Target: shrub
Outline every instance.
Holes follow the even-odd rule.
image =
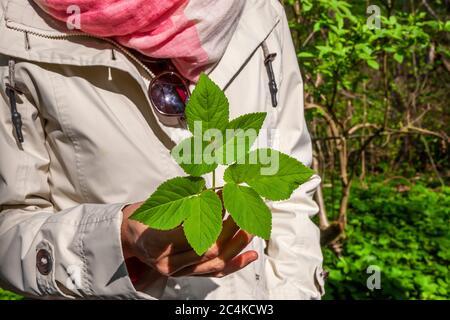
[[[450,211],[450,187],[444,187],[439,191],[435,191],[421,184],[406,187],[404,192],[399,192],[396,187],[379,182],[373,182],[366,188],[354,186],[350,203],[347,236],[342,259],[336,258],[330,250],[324,250],[325,266],[330,272],[325,299],[447,299],[449,295],[450,235],[449,215]],[[370,265],[377,265],[381,270],[381,289],[369,290],[366,285],[367,278],[372,275],[365,272]]]

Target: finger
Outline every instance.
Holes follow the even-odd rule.
[[[222,189],[221,189],[216,192],[216,193],[219,198],[220,198],[222,205],[222,218],[224,217],[226,212],[223,200],[223,193]]]
[[[218,246],[221,247],[228,242],[229,238],[230,239],[238,232],[239,228],[230,215],[223,223],[223,228],[219,237],[217,241]]]
[[[240,231],[236,233],[226,246],[226,247],[220,255],[214,260],[219,260],[228,261],[230,260],[243,250],[252,240],[254,236],[247,232],[243,230],[240,230]]]
[[[198,264],[187,267],[176,273],[171,276],[180,276],[200,274],[219,272],[223,270],[226,266],[227,262],[236,256],[240,252],[250,243],[253,238],[253,236],[246,232],[242,230],[236,234],[223,251],[217,258]]]
[[[175,254],[183,252],[191,251],[192,249],[187,240],[184,233],[182,226],[180,226],[172,230],[167,231],[163,231],[161,235],[161,240],[162,242],[166,242],[170,248],[169,254]]]
[[[173,254],[191,251],[191,247],[188,242],[184,234],[183,228],[181,226],[177,228],[169,231],[164,231],[164,237],[170,241],[172,241],[171,252]],[[239,228],[230,215],[224,222],[222,231],[216,243],[220,246],[228,241],[231,237],[235,235]]]
[[[235,235],[239,228],[231,217],[230,217],[225,220],[222,232],[217,241],[206,253],[201,256],[198,255],[195,251],[191,250],[173,255],[169,255],[162,258],[158,263],[161,267],[169,273],[175,273],[180,270],[186,267],[208,261],[218,257],[224,248],[225,244]]]
[[[213,273],[201,274],[193,275],[200,277],[214,277],[221,278],[228,275],[238,271],[244,268],[251,263],[258,259],[258,255],[256,251],[248,251],[237,256],[230,260],[222,271],[217,272]]]

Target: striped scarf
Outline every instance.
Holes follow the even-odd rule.
[[[188,79],[196,81],[200,73],[214,66],[221,58],[233,34],[245,4],[245,0],[34,0],[41,8],[57,20],[68,22],[82,31],[95,36],[108,37],[113,39],[122,45],[136,50],[147,56],[155,58],[170,58],[182,75]]]

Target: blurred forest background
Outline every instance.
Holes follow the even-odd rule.
[[[324,266],[329,272],[324,299],[448,299],[450,295],[450,190],[449,133],[450,67],[450,0],[353,0],[282,0],[288,16],[305,84],[305,104],[307,120],[314,143],[315,168],[323,178],[322,188],[316,197],[321,209],[316,221],[321,228],[325,259]],[[367,288],[368,269],[371,265],[379,268],[381,279],[379,290]],[[0,290],[0,299],[14,299],[21,297]]]
[[[321,227],[325,259],[325,267],[329,272],[325,299],[450,299],[450,190],[448,186],[450,169],[448,146],[449,141],[450,99],[450,0],[361,0],[353,1],[331,0],[284,0],[284,4],[288,15],[305,84],[305,104],[307,119],[314,143],[315,168],[323,178],[322,190],[315,196],[321,209],[317,222]],[[369,290],[367,284],[369,266],[376,266],[381,272],[381,288]]]

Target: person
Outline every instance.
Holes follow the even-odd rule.
[[[297,189],[289,200],[268,203],[273,215],[272,236],[267,242],[239,229],[230,217],[226,218],[219,240],[203,256],[198,256],[189,246],[180,227],[170,231],[154,230],[128,218],[163,181],[185,173],[170,156],[170,149],[186,135],[181,112],[201,72],[205,72],[226,94],[230,103],[230,119],[249,112],[268,112],[263,129],[267,133],[267,144],[310,165],[312,160],[311,143],[304,117],[302,80],[284,9],[277,0],[237,0],[223,1],[175,0],[169,1],[135,0],[70,1],[62,0],[0,0],[0,133],[0,286],[32,298],[71,299],[320,299],[324,291],[319,229],[310,219],[319,211],[312,197],[321,180],[316,174]],[[165,85],[173,90],[163,91]]]

